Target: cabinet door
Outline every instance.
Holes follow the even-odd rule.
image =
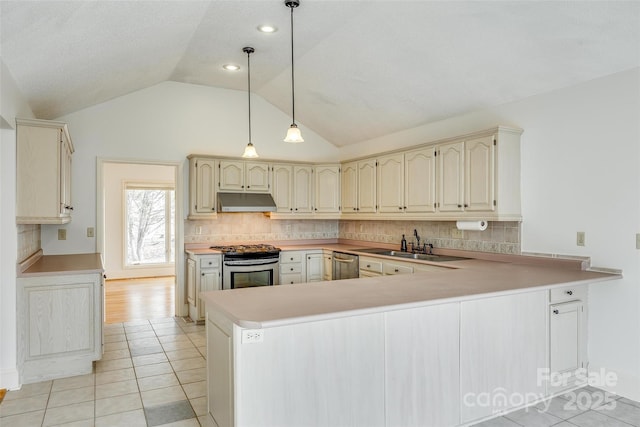
[[[200,292],[212,291],[221,289],[220,282],[220,269],[205,269],[200,271],[200,288],[196,297],[198,302],[198,310],[199,320],[205,319],[206,315],[206,309],[205,305],[199,297]]]
[[[378,211],[384,213],[402,213],[406,207],[404,199],[404,154],[395,154],[378,158],[377,178],[378,192]]]
[[[471,140],[465,141],[465,151],[464,155],[465,163],[465,211],[493,211],[495,198],[494,193],[495,188],[494,169],[494,136],[488,136]]]
[[[576,385],[576,374],[578,369],[584,368],[584,352],[585,334],[583,317],[584,309],[583,301],[573,301],[567,303],[551,305],[549,311],[549,366],[552,380],[550,383],[549,392],[556,392],[563,389],[572,387]]]
[[[529,402],[545,393],[544,383],[539,376],[541,369],[546,366],[546,327],[547,291],[540,291],[507,296],[461,302],[460,345],[460,396],[464,403],[461,408],[461,423],[467,423],[509,408],[512,402]]]
[[[350,162],[352,163],[347,163],[342,166],[341,181],[341,187],[342,213],[356,213],[358,206],[358,169],[357,162]]]
[[[245,182],[244,181],[244,162],[238,161],[221,160],[219,164],[219,189],[225,191],[235,191],[240,192],[244,191]]]
[[[409,274],[413,274],[414,270],[412,266],[403,264],[387,262],[385,261],[383,264],[383,270],[385,275]]]
[[[332,266],[333,262],[332,253],[328,252],[324,252],[326,253],[323,253],[323,280],[328,281],[328,280],[332,280]]]
[[[357,211],[363,213],[375,213],[377,208],[376,201],[376,167],[377,163],[375,159],[372,159],[358,162],[358,192],[358,204]]]
[[[63,215],[67,214],[73,209],[71,197],[71,180],[72,158],[71,148],[67,140],[64,132],[60,129],[59,133],[60,137],[61,174],[60,172],[60,214]]]
[[[464,142],[456,142],[442,145],[438,147],[439,185],[439,211],[444,212],[460,212],[464,210],[464,146]]]
[[[340,210],[340,167],[337,165],[330,165],[328,166],[316,166],[314,169],[314,177],[315,187],[314,196],[315,202],[314,211],[320,213],[338,213]]]
[[[435,149],[431,147],[407,152],[405,153],[404,158],[405,163],[404,168],[405,177],[404,182],[404,206],[406,206],[405,212],[410,213],[416,213],[435,212],[436,208],[436,162]]]
[[[192,159],[193,174],[191,175],[194,182],[190,182],[191,190],[193,195],[192,200],[193,205],[191,208],[193,214],[206,214],[210,215],[216,212],[216,198],[215,177],[216,173],[215,162],[213,159],[196,159]]]
[[[186,278],[187,286],[187,300],[190,305],[195,306],[196,304],[195,295],[196,297],[196,261],[190,258],[187,258]]]
[[[294,205],[294,213],[308,213],[312,212],[312,166],[293,166],[294,181],[293,186],[294,195],[293,199]]]
[[[281,212],[285,213],[293,212],[292,194],[293,178],[293,169],[291,165],[281,165],[277,164],[272,166],[273,186],[272,195],[276,203],[277,208],[277,212]]]
[[[269,165],[265,163],[261,163],[247,162],[245,165],[245,182],[246,190],[252,192],[270,192],[270,180]]]
[[[459,303],[452,303],[413,309],[393,311],[385,313],[385,366],[386,426],[451,426],[459,424],[459,351]]]
[[[306,260],[306,282],[323,281],[323,258],[322,253],[307,253]]]

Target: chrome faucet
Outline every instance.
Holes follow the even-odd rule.
[[[415,236],[417,243],[416,245],[419,249],[420,245],[420,236],[418,234],[417,229],[414,229],[414,238]]]

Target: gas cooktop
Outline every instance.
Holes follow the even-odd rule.
[[[243,254],[266,253],[279,253],[281,249],[273,246],[274,245],[260,244],[253,244],[249,245],[237,245],[215,246],[211,246],[210,249],[220,250],[223,254]]]

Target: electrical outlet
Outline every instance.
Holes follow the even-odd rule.
[[[87,230],[87,237],[91,237],[90,238],[95,236],[95,231],[93,227],[88,227]]]
[[[197,235],[201,235],[202,233],[202,226],[198,226],[200,225],[196,226],[195,231]]]
[[[58,229],[58,240],[66,240],[67,236],[66,229],[62,228],[60,229]]]
[[[457,229],[453,229],[451,235],[452,233],[452,238],[462,239],[464,237],[464,233],[463,230],[460,230],[456,228]]]
[[[264,338],[264,331],[260,329],[243,329],[242,332],[242,336],[241,343],[246,344],[258,343],[263,342]]]
[[[585,232],[577,232],[577,236],[576,241],[577,246],[585,246]]]
[[[286,227],[286,232],[289,233],[291,232],[291,224],[287,224]]]

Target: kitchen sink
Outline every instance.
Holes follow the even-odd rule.
[[[365,249],[358,249],[357,252],[362,252],[408,259],[424,260],[427,261],[439,262],[456,261],[470,259],[468,258],[460,257],[443,255],[429,254],[418,253],[404,252],[386,249],[374,248],[369,248]]]

